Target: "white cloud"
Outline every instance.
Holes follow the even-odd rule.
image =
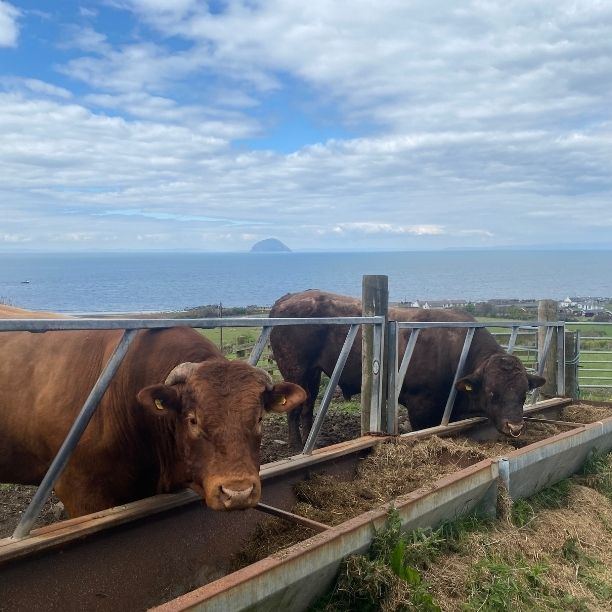
[[[67,99],[72,98],[72,93],[66,89],[38,79],[26,78],[22,79],[14,78],[7,79],[3,81],[10,86],[26,89],[33,93],[45,95],[58,98]]]
[[[15,6],[3,0],[0,0],[0,47],[12,47],[16,46],[19,33],[18,20],[21,13]]]
[[[336,233],[350,233],[352,232],[370,234],[411,234],[419,236],[422,235],[441,235],[447,233],[444,227],[436,225],[394,225],[389,223],[369,222],[354,222],[350,223],[342,223],[335,226],[332,231]]]
[[[552,116],[591,109],[603,103],[602,90],[610,93],[612,85],[609,75],[609,45],[612,5],[596,0],[581,2],[578,11],[574,0],[548,0],[535,4],[530,0],[519,0],[509,5],[500,2],[438,3],[434,6],[425,0],[403,1],[340,0],[331,4],[325,0],[279,0],[256,4],[246,0],[228,3],[223,13],[212,15],[204,5],[174,12],[160,11],[158,2],[130,2],[131,8],[166,36],[180,36],[194,45],[193,55],[208,57],[202,66],[244,80],[250,72],[259,75],[255,82],[269,87],[276,83],[279,74],[288,73],[318,89],[320,95],[342,104],[348,121],[376,121],[388,126],[437,128],[439,124],[466,122],[473,124],[491,123],[503,118],[505,124],[528,125],[536,113]]]
[[[33,239],[29,236],[24,234],[9,234],[5,233],[0,235],[0,241],[8,243],[20,243],[29,242]]]
[[[8,91],[0,96],[0,200],[5,218],[15,219],[2,231],[47,240],[95,243],[111,239],[128,248],[154,241],[169,247],[221,249],[276,234],[295,247],[399,247],[540,242],[542,222],[556,243],[581,231],[604,240],[601,219],[607,218],[612,194],[611,48],[612,4],[588,0],[577,5],[571,0],[518,1],[509,6],[500,1],[444,2],[284,0],[222,2],[214,15],[208,4],[189,0],[168,3],[157,0],[106,0],[100,7],[134,11],[134,21],[119,36],[94,14],[86,14],[88,27],[71,26],[62,52],[72,58],[61,66],[59,84],[22,76],[2,80]],[[316,130],[322,132],[356,134],[326,139]],[[265,145],[247,141],[261,137]]]

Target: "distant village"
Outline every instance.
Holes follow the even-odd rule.
[[[536,318],[538,307],[538,300],[502,299],[493,299],[483,302],[472,302],[464,300],[450,300],[404,301],[399,303],[399,307],[414,307],[427,309],[432,308],[460,308],[478,316],[520,319],[532,319]],[[559,313],[561,318],[569,321],[587,318],[597,321],[612,321],[612,298],[606,297],[568,297],[558,303]]]

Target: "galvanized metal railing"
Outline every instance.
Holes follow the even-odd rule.
[[[365,317],[288,318],[162,319],[0,319],[0,332],[17,331],[40,333],[51,331],[82,330],[123,330],[123,334],[85,402],[13,534],[12,538],[22,538],[27,536],[96,410],[98,405],[126,354],[138,330],[183,327],[207,329],[222,327],[261,327],[262,331],[248,359],[251,365],[257,364],[270,336],[273,327],[303,325],[349,325],[349,331],[326,390],[310,435],[302,453],[309,454],[314,447],[333,394],[360,326],[373,325],[378,339],[383,337],[384,316]],[[379,414],[375,421],[380,423],[381,399],[380,394],[373,394],[373,412]],[[375,354],[373,358],[382,364],[382,341],[376,345],[380,354]]]
[[[558,336],[558,350],[557,387],[559,396],[564,392],[564,348],[563,323],[556,322],[516,323],[501,322],[487,323],[461,322],[404,322],[390,321],[388,325],[389,343],[384,347],[384,316],[362,317],[290,318],[162,319],[20,319],[0,320],[0,331],[26,331],[36,333],[69,330],[124,330],[115,350],[101,373],[30,504],[13,534],[14,539],[27,536],[51,491],[85,430],[138,330],[178,327],[190,327],[203,329],[261,327],[262,331],[248,359],[249,364],[256,365],[269,339],[273,327],[303,325],[348,325],[349,329],[338,359],[325,390],[310,433],[303,450],[303,454],[310,454],[314,448],[334,392],[361,325],[372,325],[374,330],[372,363],[373,385],[370,415],[370,431],[379,432],[383,421],[382,408],[386,409],[385,422],[390,424],[391,433],[397,433],[399,394],[421,330],[429,328],[463,328],[467,330],[456,373],[450,390],[440,426],[448,426],[456,396],[455,383],[461,378],[475,331],[484,327],[510,328],[511,332],[507,348],[510,353],[515,349],[519,330],[533,330],[544,326],[547,331],[544,345],[541,349],[536,371],[542,375],[555,329]],[[411,329],[405,352],[399,364],[398,341],[401,329]],[[382,380],[387,373],[383,371],[383,351],[387,351],[389,384],[388,398],[382,398]]]
[[[399,407],[399,395],[419,337],[420,331],[424,329],[439,328],[467,329],[466,334],[452,384],[450,388],[440,426],[445,427],[449,424],[457,393],[456,384],[464,374],[464,369],[476,329],[491,327],[512,329],[506,351],[511,354],[516,346],[516,340],[520,330],[536,330],[542,327],[546,329],[544,345],[538,349],[537,375],[543,375],[552,342],[553,334],[557,335],[556,375],[558,396],[565,393],[565,372],[564,323],[547,321],[527,323],[523,322],[489,322],[485,323],[467,322],[417,322],[389,321],[389,395],[386,409],[390,418],[387,422],[396,424]],[[411,331],[401,362],[399,358],[399,336],[402,329]],[[538,395],[538,388],[531,395],[530,403],[535,403]]]
[[[608,390],[612,389],[612,335],[594,335],[596,329],[609,331],[612,327],[612,323],[598,322],[571,322],[570,327],[579,330],[578,343],[578,351],[579,385],[581,389],[597,389]],[[583,333],[580,329],[587,328]]]

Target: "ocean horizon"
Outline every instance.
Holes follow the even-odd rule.
[[[568,296],[595,297],[612,297],[612,250],[559,250],[469,249],[462,250],[392,252],[353,252],[226,253],[164,252],[138,253],[0,253],[0,302],[28,309],[46,310],[69,314],[178,311],[202,305],[221,303],[225,306],[268,306],[285,293],[314,288],[360,297],[363,274],[384,274],[389,276],[390,301],[464,300],[476,302],[491,299],[563,299]]]

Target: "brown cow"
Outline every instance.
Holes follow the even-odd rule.
[[[527,373],[519,359],[506,353],[486,329],[476,329],[464,370],[467,374],[456,384],[459,390],[452,416],[454,421],[472,414],[488,416],[499,431],[507,435],[519,436],[523,428],[522,410],[527,391],[545,383],[542,377]],[[303,406],[289,414],[289,440],[293,448],[301,448],[311,428],[314,402],[318,393],[321,373],[331,374],[347,332],[348,326],[309,325],[278,327],[272,331],[270,342],[280,371],[284,378],[305,387],[308,397]],[[399,397],[400,404],[406,406],[413,430],[439,425],[454,377],[466,332],[465,328],[421,330]],[[316,290],[284,295],[272,307],[269,317],[328,317],[361,315],[361,303],[357,299]],[[391,308],[389,312],[390,320],[407,321],[475,321],[468,314],[451,310]],[[346,399],[361,391],[361,338],[359,333],[338,383]],[[399,339],[400,356],[404,352],[410,331],[403,330]]]
[[[203,497],[209,507],[219,510],[253,507],[260,499],[259,460],[262,420],[265,411],[287,412],[307,398],[303,390],[292,382],[273,385],[268,374],[241,361],[227,361],[215,345],[190,327],[139,331],[55,488],[68,513],[73,517],[156,494],[191,487]],[[0,482],[39,484],[101,371],[120,339],[121,331],[64,331],[43,333],[0,332],[0,432]],[[4,310],[0,318],[19,317]],[[24,318],[32,315],[22,310]]]

